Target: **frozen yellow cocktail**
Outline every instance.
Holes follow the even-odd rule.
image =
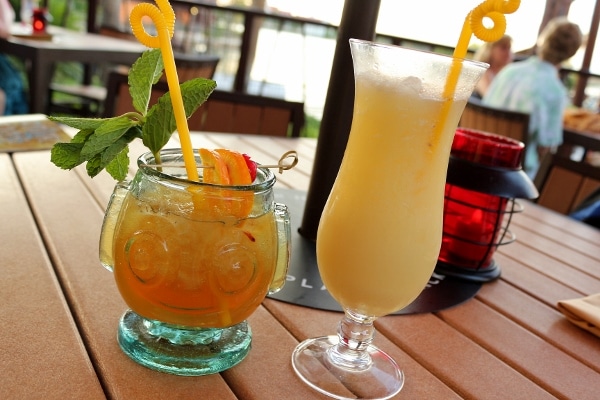
[[[321,216],[317,233],[316,250],[318,268],[325,287],[346,312],[336,334],[306,340],[297,346],[292,356],[293,367],[301,379],[320,392],[336,398],[389,398],[401,389],[404,381],[403,374],[391,357],[372,345],[375,319],[403,308],[416,298],[426,285],[435,267],[441,245],[445,180],[453,136],[463,109],[476,83],[486,68],[486,64],[360,40],[350,39],[355,77],[355,94],[352,127],[339,171]],[[352,393],[353,397],[331,384],[331,375]],[[315,365],[324,366],[328,373],[322,373]]]
[[[423,290],[435,267],[441,242],[443,205],[443,193],[449,153],[454,131],[469,95],[467,91],[455,95],[445,120],[440,117],[444,101],[431,82],[414,77],[391,79],[374,70],[356,73],[355,111],[349,140],[341,167],[320,221],[317,239],[317,261],[324,284],[335,299],[346,308],[364,315],[381,316],[394,312],[408,305]]]

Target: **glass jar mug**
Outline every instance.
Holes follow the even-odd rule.
[[[117,183],[105,215],[100,242],[100,258],[102,265],[113,272],[120,293],[130,309],[122,316],[118,330],[118,341],[123,351],[136,362],[156,370],[181,375],[205,375],[228,369],[241,361],[250,351],[251,331],[246,320],[256,309],[268,293],[276,293],[285,281],[290,252],[290,224],[286,205],[274,203],[273,186],[276,178],[270,170],[258,167],[255,181],[248,186],[218,185],[186,180],[181,150],[162,150],[160,167],[150,152],[138,158],[139,170],[132,181]]]

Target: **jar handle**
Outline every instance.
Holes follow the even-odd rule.
[[[286,205],[279,203],[275,203],[274,210],[275,218],[277,226],[278,238],[278,248],[275,273],[271,282],[268,293],[273,294],[279,291],[285,284],[291,253],[291,229],[289,213]]]
[[[108,204],[103,221],[100,238],[99,249],[99,258],[102,265],[107,269],[112,272],[114,267],[113,250],[113,241],[116,224],[122,207],[123,201],[130,188],[130,181],[123,181],[116,184]]]

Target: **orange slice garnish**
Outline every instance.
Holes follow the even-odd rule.
[[[250,185],[253,181],[245,159],[242,153],[225,149],[216,149],[215,152],[221,156],[222,161],[226,164],[228,171],[231,185]],[[230,207],[232,214],[240,218],[243,218],[249,215],[253,207],[254,197],[252,192],[246,191],[232,191],[231,196]]]
[[[217,149],[212,151],[201,147],[199,151],[203,166],[203,182],[226,186],[232,185],[237,186],[250,185],[252,181],[246,161],[241,153],[225,149]],[[205,188],[202,192],[204,206],[199,209],[206,213],[212,218],[219,218],[227,216],[232,216],[239,220],[248,216],[253,208],[254,197],[252,192],[246,191],[211,188]]]
[[[203,172],[203,181],[206,183],[212,183],[222,185],[227,185],[231,184],[229,171],[227,165],[221,157],[221,155],[216,151],[212,151],[204,148],[200,148],[199,152],[203,165],[207,167]]]
[[[224,149],[216,149],[215,151],[221,158],[226,165],[229,173],[230,183],[233,185],[248,185],[252,183],[251,175],[244,157],[241,153],[235,151]]]

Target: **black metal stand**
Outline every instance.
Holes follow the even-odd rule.
[[[487,267],[477,270],[462,268],[438,261],[435,271],[437,273],[456,278],[477,282],[485,283],[497,279],[501,274],[501,268],[493,259]]]

